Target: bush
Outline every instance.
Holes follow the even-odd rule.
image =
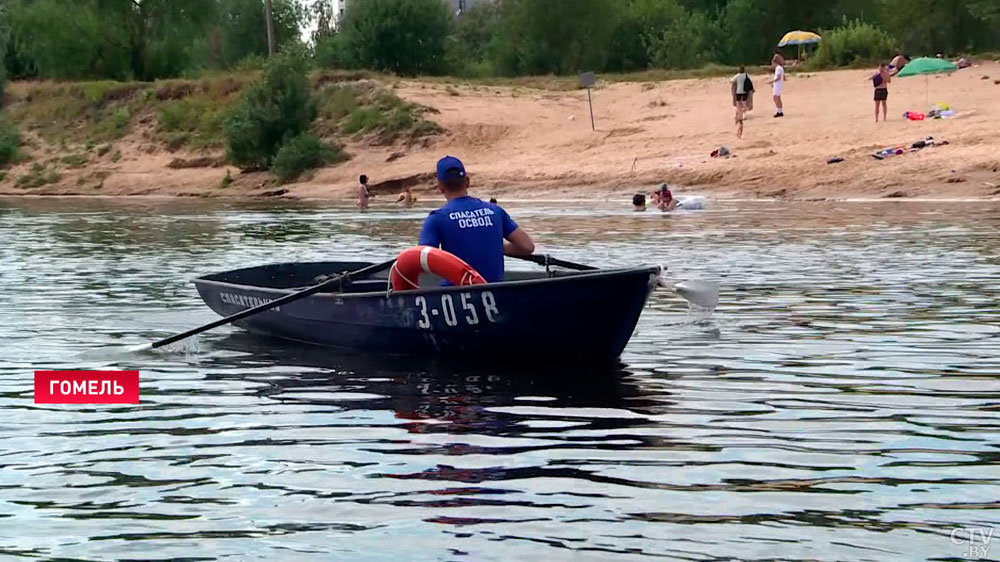
[[[318,97],[319,112],[322,118],[338,122],[353,111],[359,105],[357,89],[353,86],[349,85],[333,85],[325,88],[319,92]]]
[[[21,138],[18,130],[15,125],[4,116],[0,114],[0,166],[4,166],[15,161],[18,157]]]
[[[267,69],[263,77],[251,84],[238,101],[227,110],[224,120],[227,160],[245,169],[265,169],[277,153],[283,140],[296,136],[308,129],[316,114],[316,107],[311,94],[311,85],[306,74],[305,60],[301,56],[285,54],[278,57]]]
[[[366,0],[349,4],[343,21],[341,34],[345,43],[346,58],[365,68],[392,72],[403,75],[436,74],[444,72],[447,41],[453,24],[453,17],[446,3],[441,0]],[[334,43],[331,53],[338,52]]]
[[[701,67],[715,58],[713,51],[721,32],[716,22],[712,21],[703,12],[694,12],[676,20],[651,41],[649,48],[651,65],[662,69],[687,69]]]
[[[850,65],[856,63],[888,59],[894,53],[895,40],[884,31],[873,25],[855,20],[856,21],[845,21],[842,26],[822,33],[823,39],[819,49],[809,64],[814,68],[821,68]]]
[[[326,145],[315,136],[309,133],[303,133],[290,139],[283,144],[275,156],[271,164],[271,169],[280,183],[286,183],[299,177],[304,171],[315,168],[324,163],[336,162],[344,159],[344,155],[339,147]]]
[[[324,68],[344,69],[353,68],[355,65],[352,60],[347,42],[343,34],[339,33],[334,33],[324,36],[317,40],[314,50],[314,60],[317,66]]]
[[[611,38],[606,66],[607,70],[619,72],[647,69],[650,65],[651,47],[656,38],[675,21],[686,17],[685,10],[674,0],[629,0],[623,2],[622,12]]]
[[[389,144],[402,137],[411,140],[441,132],[440,126],[424,118],[429,108],[404,101],[390,90],[369,82],[363,81],[354,83],[329,86],[320,91],[318,95],[321,119],[316,129],[326,135],[341,133],[350,135],[357,134],[372,134],[377,144]]]

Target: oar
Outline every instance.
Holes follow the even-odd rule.
[[[669,285],[665,280],[659,280],[658,285],[670,289],[689,302],[703,308],[713,309],[718,305],[719,293],[719,287],[717,283],[701,280],[690,280],[680,282],[674,285]],[[565,261],[545,255],[530,255],[528,256],[517,256],[521,259],[545,266],[554,266],[583,271],[591,271],[599,269],[591,266]]]
[[[322,291],[348,277],[361,277],[382,271],[389,268],[396,261],[395,258],[385,262],[371,265],[355,271],[332,276],[320,283],[258,306],[238,312],[197,328],[131,349],[130,351],[140,351],[158,348],[215,328],[297,300],[301,299]]]

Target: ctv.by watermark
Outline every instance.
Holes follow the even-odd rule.
[[[950,535],[950,541],[955,545],[963,545],[966,547],[965,552],[961,554],[963,558],[975,560],[986,559],[991,547],[991,542],[995,529],[994,527],[958,527],[951,530]]]

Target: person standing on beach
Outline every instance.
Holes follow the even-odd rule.
[[[783,59],[779,54],[775,54],[771,61],[774,68],[774,74],[772,80],[769,81],[773,88],[773,98],[776,108],[775,118],[784,117],[782,97],[783,88],[785,81],[785,71],[782,65]]]
[[[738,72],[731,80],[731,87],[734,105],[736,108],[735,120],[737,128],[737,138],[742,138],[744,120],[746,111],[748,110],[748,101],[750,93],[753,89],[752,82],[747,74],[744,66],[740,66]]]
[[[880,63],[876,73],[871,76],[871,78],[874,88],[875,114],[875,122],[878,123],[879,119],[879,108],[881,104],[883,117],[883,121],[887,121],[887,110],[888,84],[891,80],[891,74],[884,63]]]

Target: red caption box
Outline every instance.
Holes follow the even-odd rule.
[[[35,404],[139,404],[139,371],[42,371],[35,371],[34,388]]]

